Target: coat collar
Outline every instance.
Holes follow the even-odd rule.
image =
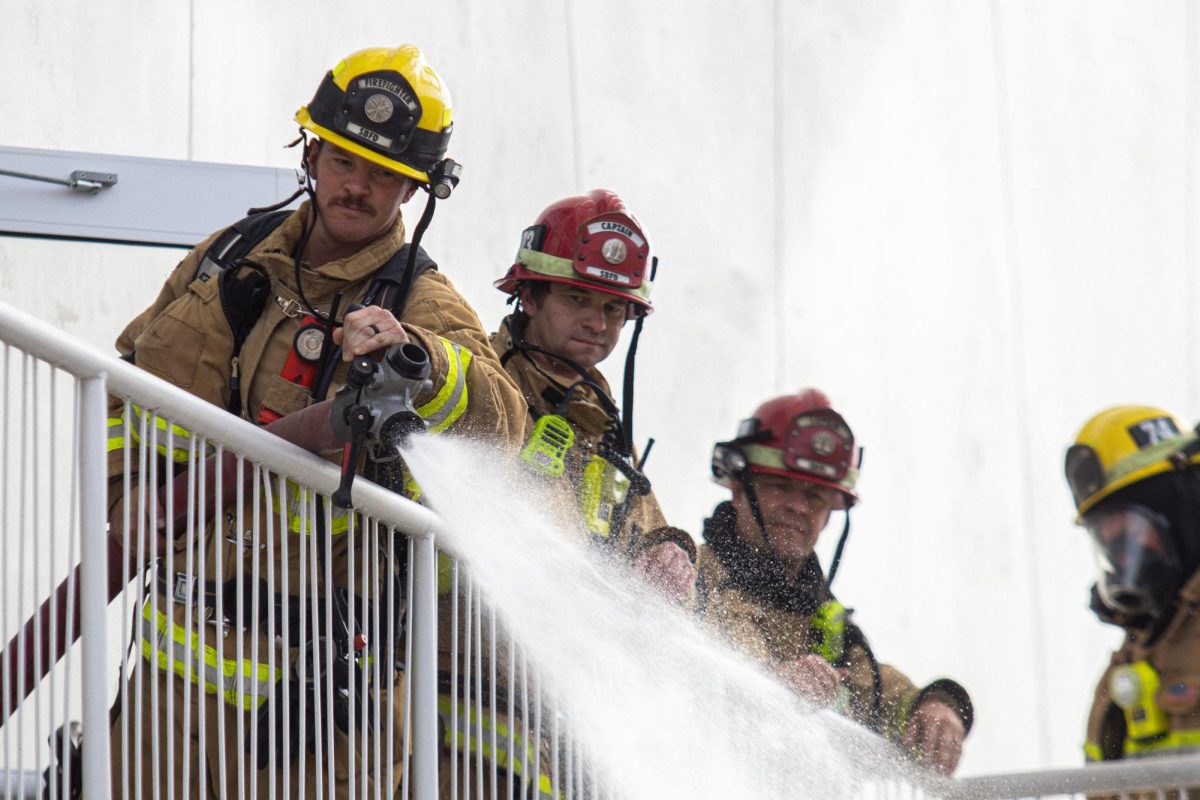
[[[317,306],[327,302],[348,283],[355,283],[369,278],[398,250],[404,245],[406,233],[402,215],[398,215],[395,223],[389,231],[349,257],[328,262],[316,268],[302,260],[300,267],[306,297]],[[255,248],[250,258],[264,263],[289,289],[295,290],[293,253],[301,238],[311,205],[310,201],[306,201]]]
[[[833,598],[816,555],[811,555],[804,563],[795,579],[788,578],[781,560],[772,553],[765,553],[738,538],[736,531],[736,512],[731,502],[726,501],[715,507],[712,517],[704,521],[703,538],[725,570],[724,582],[742,589],[759,602],[781,610],[812,615],[825,601]]]
[[[514,314],[504,319],[499,328],[491,337],[493,348],[501,357],[502,363],[521,389],[530,408],[537,412],[534,416],[555,411],[570,387],[581,380],[581,376],[567,365],[546,366],[514,343]],[[572,424],[593,435],[599,435],[611,421],[611,415],[604,402],[597,397],[597,390],[591,386],[579,386],[571,392],[571,397],[563,414]],[[587,371],[587,379],[596,384],[611,402],[611,390],[607,381],[599,371],[593,368]]]

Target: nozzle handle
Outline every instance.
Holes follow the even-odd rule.
[[[335,506],[344,509],[352,509],[351,489],[355,474],[355,469],[362,443],[362,437],[357,437],[351,442],[347,443],[344,447],[340,482],[331,499]]]

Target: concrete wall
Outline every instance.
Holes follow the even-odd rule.
[[[962,766],[965,774],[1077,764],[1091,688],[1116,637],[1085,610],[1091,560],[1060,473],[1063,450],[1084,418],[1107,404],[1145,400],[1200,417],[1196,300],[1199,16],[1194,3],[1074,0],[1053,3],[806,0],[751,4],[664,0],[658,2],[354,3],[291,3],[4,0],[0,42],[0,144],[288,167],[295,163],[293,113],[337,59],[362,46],[417,41],[454,91],[456,128],[450,153],[468,169],[458,193],[441,207],[426,243],[491,326],[506,310],[490,284],[509,264],[520,231],[553,198],[599,186],[617,189],[645,223],[663,265],[639,360],[637,433],[658,439],[647,469],[671,520],[694,531],[722,492],[706,480],[710,447],[767,396],[814,384],[830,393],[867,447],[860,506],[837,587],[883,658],[921,681],[952,674],[974,693],[979,717]],[[124,322],[149,301],[179,252],[0,239],[0,297],[93,341],[110,341]]]

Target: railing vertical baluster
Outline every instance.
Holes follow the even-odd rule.
[[[410,566],[414,576],[412,604],[413,648],[412,678],[413,682],[413,797],[417,800],[436,800],[438,783],[437,694],[437,621],[436,604],[437,596],[436,555],[432,535],[416,537],[413,543],[413,560]]]
[[[32,448],[31,444],[32,426],[24,423],[21,427],[21,441],[19,454],[18,485],[18,530],[32,530],[33,515],[29,507],[31,503],[28,497],[36,491],[29,489],[29,467],[28,462]],[[27,555],[30,536],[21,536],[19,542],[17,555],[18,573],[16,583],[16,608],[21,609],[26,593],[26,578],[28,574]],[[21,359],[22,375],[22,385],[27,388],[21,393],[21,419],[26,422],[29,418],[31,405],[29,388],[32,379],[30,373],[35,360],[27,354]],[[22,626],[18,633],[17,658],[17,685],[22,696],[26,685],[26,671],[27,651],[30,644]],[[10,759],[8,763],[24,763],[24,744],[27,737],[25,726],[26,714],[19,703],[16,710],[16,761]]]
[[[0,486],[10,487],[9,460],[17,450],[10,440],[9,408],[11,400],[9,387],[20,387],[22,382],[13,379],[11,373],[11,347],[6,343],[4,347],[4,358],[0,374],[4,379],[0,386],[0,457]],[[7,767],[15,762],[12,756],[12,736],[8,722],[16,708],[10,707],[10,692],[15,676],[10,674],[10,669],[4,669],[0,689],[4,693],[0,697],[0,712],[6,724],[3,730],[2,750],[6,771],[3,783],[3,793],[5,800],[11,797],[13,771]],[[7,580],[0,588],[0,618],[6,631],[14,629],[9,620],[9,612],[16,604],[9,602],[9,588]],[[0,504],[0,529],[9,530],[8,522],[16,504],[5,502]],[[10,564],[10,535],[0,536],[0,562]],[[19,610],[15,611],[19,622]]]
[[[414,596],[413,579],[413,569],[409,568],[405,577],[405,590],[407,622],[404,627],[404,646],[403,650],[405,670],[404,687],[403,722],[400,751],[402,764],[400,797],[405,798],[411,797],[410,790],[412,779],[412,765],[408,755],[411,751],[410,746],[412,723],[412,678],[411,667],[414,662],[412,633],[411,600]],[[413,550],[413,540],[409,537],[405,537],[404,543],[406,563],[412,565],[415,561]],[[397,531],[393,527],[389,527],[390,554],[389,561],[395,563],[394,559],[395,539]],[[395,640],[394,624],[389,638]],[[389,733],[389,743],[393,739]],[[395,756],[395,752],[393,748],[390,752]]]
[[[88,798],[107,800],[111,795],[108,689],[110,677],[107,673],[107,549],[105,523],[107,502],[106,441],[106,381],[102,376],[82,380],[80,427],[79,433],[81,546],[81,605],[83,638],[82,703],[83,724],[88,736],[88,744],[83,753],[83,780],[88,789]]]
[[[491,750],[490,765],[490,798],[498,798],[498,760],[497,755],[499,747],[497,725],[498,706],[497,701],[497,626],[495,608],[490,608],[489,613],[489,629],[488,633],[489,649],[489,662],[488,667],[489,687],[488,708],[490,727],[489,737]],[[511,727],[511,718],[509,722]]]

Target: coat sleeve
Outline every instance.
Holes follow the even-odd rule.
[[[406,332],[426,349],[430,357],[433,386],[428,396],[419,398],[419,411],[434,432],[445,431],[515,448],[523,442],[527,412],[525,402],[512,379],[502,367],[474,310],[443,274],[427,270],[414,285],[401,319]]]
[[[967,691],[956,682],[947,678],[940,678],[923,687],[919,687],[902,672],[890,664],[878,662],[857,625],[847,625],[847,671],[844,683],[850,694],[849,715],[857,721],[897,743],[903,738],[906,724],[913,710],[923,701],[935,699],[957,711],[968,733],[973,723],[973,707]]]
[[[949,678],[939,678],[922,687],[918,686],[899,670],[888,664],[879,664],[881,690],[879,712],[880,730],[887,738],[898,742],[903,738],[907,723],[912,713],[923,701],[938,700],[956,711],[963,723],[965,731],[969,733],[973,725],[973,704],[965,688]]]
[[[154,302],[131,321],[120,333],[115,343],[118,354],[127,360],[134,361],[135,344],[140,336],[165,309],[185,294],[196,273],[200,260],[212,242],[219,236],[218,232],[189,252],[167,278]],[[121,496],[122,477],[126,472],[124,463],[126,438],[136,435],[133,416],[126,425],[126,404],[123,398],[111,395],[108,399],[107,440],[109,487],[108,508],[112,508]],[[133,462],[128,470],[131,476],[137,474],[136,442],[129,442],[134,449]],[[174,356],[182,361],[196,354],[176,351]]]
[[[1113,669],[1117,662],[1114,657],[1114,661],[1107,669],[1096,687],[1092,706],[1089,714],[1084,749],[1086,761],[1091,762],[1123,758],[1124,753],[1124,743],[1126,735],[1126,724],[1124,713],[1115,703],[1109,690],[1110,680]]]
[[[713,628],[720,637],[736,649],[758,663],[768,665],[777,662],[772,653],[765,632],[758,623],[759,609],[745,598],[735,589],[723,586],[725,573],[717,558],[708,547],[699,548],[696,612],[705,623]]]
[[[629,518],[618,536],[618,550],[626,554],[631,561],[644,550],[666,541],[674,542],[684,550],[694,565],[696,562],[697,554],[695,542],[686,531],[668,524],[655,495],[652,492],[635,500]]]

